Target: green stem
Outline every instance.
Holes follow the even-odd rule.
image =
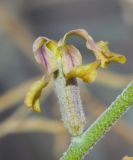
[[[102,115],[92,124],[90,128],[89,128],[80,136],[78,136],[72,139],[72,141],[68,149],[63,155],[64,156],[60,159],[63,160],[79,160],[95,145],[104,135],[125,112],[130,108],[132,103],[133,103],[133,82],[131,82],[127,87],[121,94],[121,95],[116,98],[116,99]]]

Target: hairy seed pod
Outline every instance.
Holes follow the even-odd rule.
[[[84,113],[82,105],[80,98],[80,92],[77,84],[77,80],[74,78],[68,81],[66,81],[66,80],[63,73],[61,68],[55,77],[55,90],[59,100],[60,106],[60,110],[62,115],[62,119],[64,123],[66,128],[67,128],[71,135],[72,134],[74,136],[80,135],[83,131],[85,125],[85,121],[86,122]]]

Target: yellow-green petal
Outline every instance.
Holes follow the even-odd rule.
[[[48,79],[44,79],[44,76],[43,78],[39,80],[32,84],[32,85],[27,94],[25,98],[25,105],[28,107],[33,109],[34,111],[39,112],[41,111],[39,101],[43,88],[45,88],[47,85],[49,81]]]
[[[85,82],[89,82],[89,83],[93,82],[96,78],[97,74],[97,69],[100,65],[100,61],[96,60],[98,61],[96,61],[90,64],[86,65],[82,65],[74,67],[67,75],[66,73],[66,78],[68,79],[72,79],[70,78],[76,77],[80,78]]]
[[[97,44],[99,48],[99,50],[96,50],[94,51],[96,58],[97,59],[101,61],[101,66],[102,68],[106,68],[111,62],[118,62],[122,64],[124,64],[126,61],[126,57],[122,55],[116,53],[109,50],[108,46],[108,42],[101,41],[97,43]]]

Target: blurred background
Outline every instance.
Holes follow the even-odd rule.
[[[32,83],[42,75],[43,71],[39,65],[35,62],[32,51],[32,42],[39,36],[46,36],[53,39],[59,39],[67,32],[72,29],[83,28],[87,30],[93,37],[96,41],[103,40],[110,42],[110,48],[118,53],[125,54],[127,58],[127,62],[125,65],[115,64],[111,64],[108,70],[99,70],[96,82],[92,84],[84,84],[79,81],[84,108],[87,118],[87,127],[97,118],[133,78],[133,4],[133,0],[50,0],[0,0],[0,160],[57,160],[67,148],[70,142],[70,136],[64,127],[61,120],[58,101],[53,89],[52,81],[44,91],[42,98],[42,113],[34,113],[23,105],[24,97]],[[127,113],[100,142],[99,142],[85,159],[88,160],[119,160],[126,155],[133,156],[133,107]],[[83,41],[72,37],[71,42],[75,44],[83,54],[85,64],[89,62],[94,58],[91,54],[88,54]]]

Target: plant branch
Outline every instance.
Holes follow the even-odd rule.
[[[92,124],[90,128],[89,128],[81,135],[73,138],[71,143],[67,151],[64,153],[62,158],[60,159],[63,160],[79,160],[95,145],[105,134],[120,118],[131,106],[131,105],[133,102],[133,82],[131,82],[127,87],[121,94],[121,95],[116,98],[116,99],[102,115]]]

